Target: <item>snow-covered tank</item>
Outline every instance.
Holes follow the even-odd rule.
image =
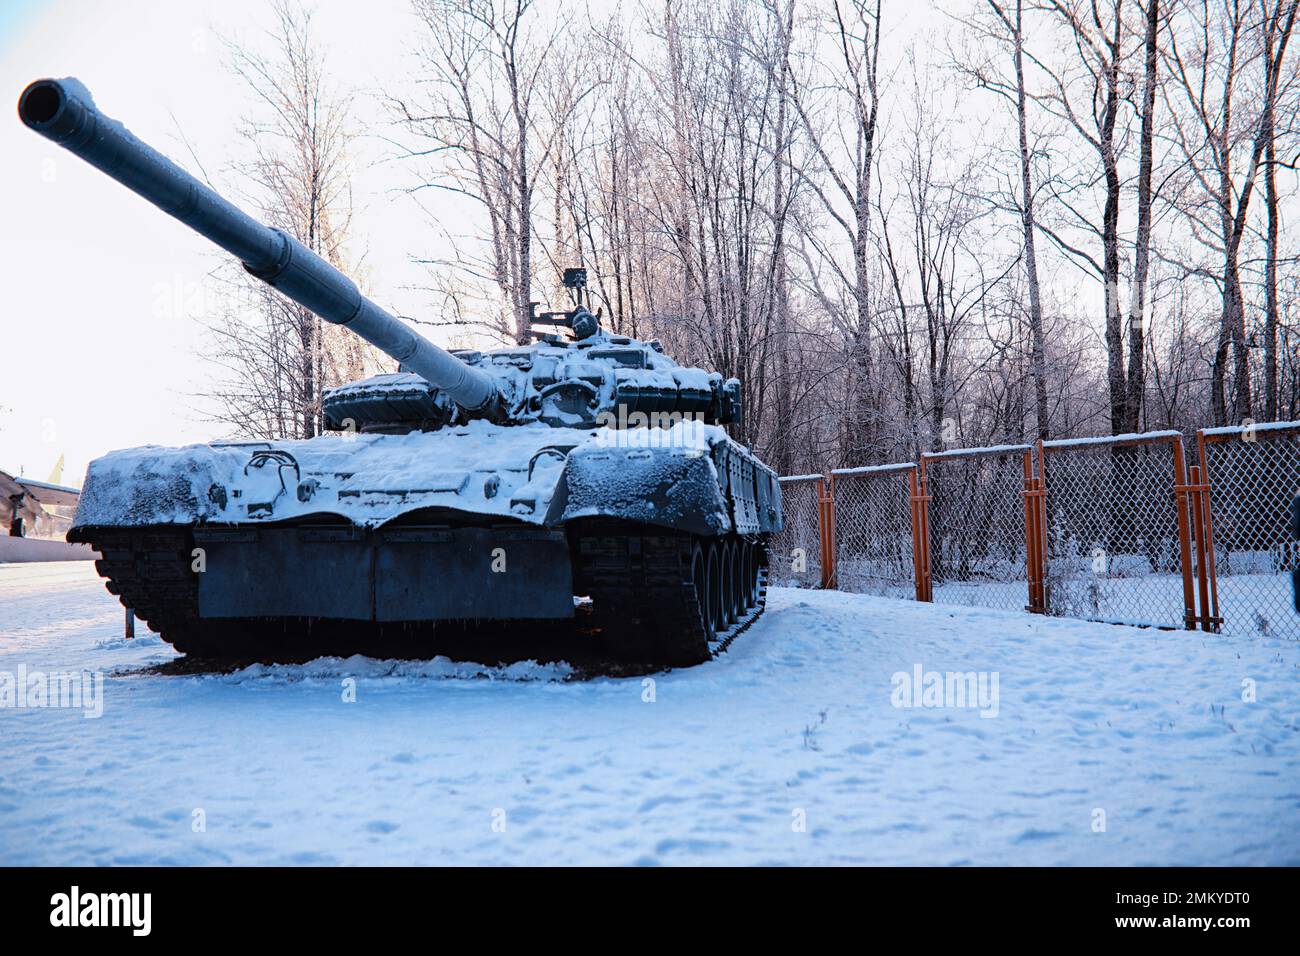
[[[347,327],[398,361],[402,370],[333,388],[322,399],[329,433],[305,440],[221,442],[177,448],[150,446],[110,453],[90,464],[69,540],[93,545],[109,589],[181,651],[203,658],[297,659],[319,653],[411,653],[443,622],[573,620],[573,632],[607,658],[682,665],[703,661],[762,612],[769,539],[783,525],[777,476],[721,427],[740,420],[740,382],[677,364],[655,343],[607,333],[586,306],[584,270],[566,271],[573,308],[535,317],[552,330],[519,347],[449,353],[424,339],[359,292],[354,284],[293,238],[251,218],[100,112],[79,81],[42,79],[27,86],[18,104],[24,124],[81,157],[238,258],[249,272],[326,320]]]

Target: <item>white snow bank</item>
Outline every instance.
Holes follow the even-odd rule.
[[[566,663],[540,664],[534,660],[513,663],[505,666],[493,667],[467,662],[457,662],[441,656],[425,661],[384,660],[355,655],[347,658],[327,657],[299,665],[273,665],[255,664],[228,674],[206,676],[201,679],[215,679],[228,683],[289,684],[316,681],[329,681],[336,684],[341,679],[374,680],[418,680],[479,679],[503,681],[563,681],[572,677],[574,669]]]

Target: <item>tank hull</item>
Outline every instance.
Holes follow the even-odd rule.
[[[393,653],[407,639],[405,653],[422,656],[433,627],[459,622],[558,622],[591,632],[609,658],[672,664],[702,661],[733,630],[761,611],[767,538],[780,524],[779,490],[773,474],[717,427],[679,426],[658,435],[470,423],[462,428],[404,435],[329,436],[304,441],[132,449],[92,462],[70,538],[96,547],[109,589],[179,649],[203,658],[276,659],[326,653]],[[539,655],[557,631],[539,631]]]

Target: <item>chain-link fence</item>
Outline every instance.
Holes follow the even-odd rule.
[[[832,471],[831,476],[834,503],[836,575],[837,587],[842,590],[906,598],[916,597],[916,571],[913,547],[914,513],[911,502],[911,483],[915,482],[916,465],[908,463]]]
[[[1300,422],[1286,422],[1203,430],[1198,439],[1199,458],[1208,484],[1215,575],[1223,633],[1300,638],[1300,619],[1293,601],[1291,572],[1300,564],[1300,544],[1293,538],[1290,527],[1291,505],[1300,487]]]
[[[1190,572],[1189,521],[1175,489],[1185,483],[1182,443],[1178,431],[1106,438],[1051,441],[1042,443],[1040,462],[1046,493],[1046,605],[1049,614],[1107,622],[1182,628],[1195,618]]]
[[[821,514],[820,499],[825,480],[819,475],[780,477],[784,526],[783,531],[773,537],[769,550],[769,579],[772,584],[790,587],[819,587],[823,582]]]
[[[1291,505],[1300,490],[1300,421],[1203,430],[1192,463],[1187,462],[1180,432],[1041,442],[1035,467],[1033,449],[1025,444],[923,454],[920,462],[833,471],[827,480],[818,475],[782,478],[786,528],[772,543],[773,583],[806,587],[820,586],[961,605],[980,605],[1118,623],[1300,639],[1300,614],[1294,605],[1292,571],[1300,576],[1300,544],[1291,533]]]
[[[933,600],[938,603],[988,606],[1022,611],[1027,605],[1028,584],[1023,493],[1030,446],[1019,445],[952,451],[922,455],[921,472],[928,495],[929,565]]]

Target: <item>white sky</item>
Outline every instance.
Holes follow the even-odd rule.
[[[217,438],[220,429],[203,421],[192,398],[210,369],[199,355],[203,330],[189,303],[202,295],[204,277],[219,261],[211,246],[96,170],[21,126],[13,109],[25,84],[40,76],[77,76],[92,90],[100,109],[194,172],[178,129],[218,184],[235,149],[232,134],[248,93],[224,67],[221,35],[255,36],[271,23],[265,4],[256,0],[135,0],[130,5],[77,0],[39,3],[26,0],[0,0],[0,98],[10,102],[0,126],[0,293],[3,297],[4,358],[0,362],[0,469],[44,480],[61,454],[66,455],[65,484],[79,485],[89,460],[111,449],[146,444],[180,444]],[[378,164],[385,147],[374,139],[359,145],[355,227],[365,249],[367,284],[380,302],[412,315],[421,312],[420,294],[403,290],[422,277],[407,255],[434,252],[441,238],[415,203],[392,193],[407,171]],[[315,21],[336,81],[364,91],[404,83],[415,23],[406,0],[346,4],[320,3]],[[927,3],[889,31],[900,47],[907,34],[943,21]],[[374,100],[358,99],[359,118],[380,114]],[[895,3],[885,19],[898,18],[903,6]]]
[[[178,444],[215,438],[219,429],[202,421],[191,397],[209,368],[197,353],[204,340],[199,321],[186,306],[202,295],[204,276],[220,260],[209,244],[80,160],[26,130],[9,106],[0,125],[0,284],[3,291],[6,359],[0,367],[0,468],[43,480],[66,453],[65,483],[79,485],[88,460],[111,449],[149,443]],[[130,8],[81,0],[39,5],[0,0],[0,95],[14,105],[25,84],[40,76],[77,75],[91,89],[101,109],[193,171],[176,123],[215,181],[232,155],[232,132],[247,94],[224,68],[220,34],[256,34],[269,21],[263,4],[249,0],[137,0]],[[421,273],[406,260],[409,249],[427,251],[436,237],[415,204],[389,194],[403,170],[373,165],[382,153],[377,143],[362,143],[356,199],[369,283],[380,300],[413,312],[420,300],[400,287],[418,281]],[[323,4],[316,17],[331,66],[343,83],[372,90],[400,63],[412,26],[406,3]]]

